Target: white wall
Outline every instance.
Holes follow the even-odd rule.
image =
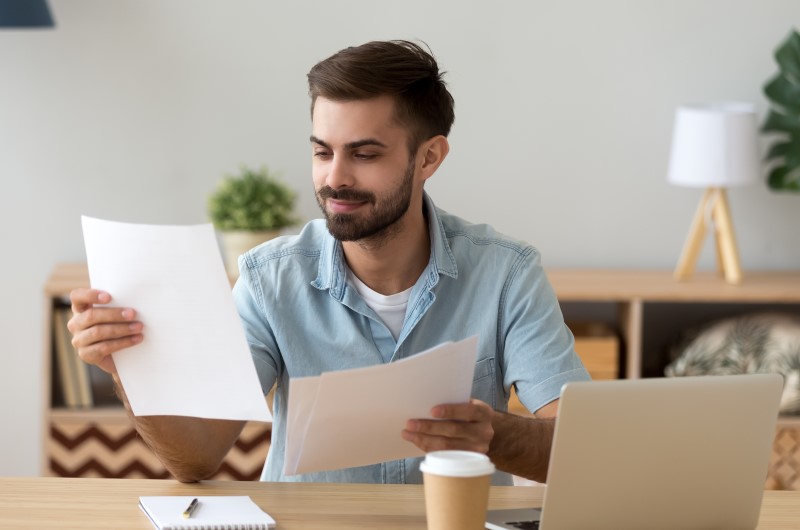
[[[760,86],[777,70],[771,52],[800,18],[800,3],[795,0],[627,0],[407,1],[271,2],[267,0],[50,0],[58,26],[52,31],[0,30],[0,294],[0,335],[3,339],[0,395],[0,475],[31,475],[39,473],[42,285],[55,262],[84,260],[79,215],[83,213],[117,220],[177,224],[206,222],[205,199],[222,174],[244,163],[277,168],[300,193],[300,212],[306,219],[318,216],[310,184],[308,136],[310,129],[305,74],[312,64],[345,46],[376,39],[398,38],[423,39],[432,47],[447,75],[458,109],[450,157],[428,187],[439,205],[474,221],[487,222],[540,248],[546,266],[673,268],[701,191],[668,186],[665,175],[674,108],[681,103],[728,99],[752,101],[763,115],[766,105]],[[760,184],[730,193],[744,269],[797,268],[800,263],[800,196],[774,194]],[[700,266],[713,267],[711,250],[706,248]]]

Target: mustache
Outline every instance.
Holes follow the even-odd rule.
[[[322,200],[329,199],[359,202],[374,202],[374,195],[369,192],[356,190],[345,188],[346,189],[335,190],[329,186],[324,186],[317,191],[318,198]]]

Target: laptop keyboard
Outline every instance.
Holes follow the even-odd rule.
[[[515,521],[513,522],[506,522],[505,524],[521,530],[539,530],[539,521]]]

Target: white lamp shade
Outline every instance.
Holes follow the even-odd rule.
[[[755,183],[760,177],[760,158],[758,146],[758,134],[757,115],[752,105],[747,103],[716,103],[703,105],[688,105],[679,107],[676,113],[669,164],[668,179],[671,184],[695,187],[729,187]]]

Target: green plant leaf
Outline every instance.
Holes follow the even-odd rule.
[[[784,165],[791,169],[800,167],[800,150],[797,149],[797,144],[795,143],[792,148],[784,155]]]
[[[783,142],[781,143],[774,143],[767,153],[764,158],[766,162],[767,161],[772,160],[776,158],[780,158],[784,157],[791,147],[793,145],[789,142]]]
[[[778,75],[771,80],[764,88],[764,92],[771,101],[796,116],[800,116],[800,85],[791,83],[784,75]]]
[[[800,133],[800,121],[777,111],[775,109],[771,109],[762,127],[762,131],[767,132],[773,132]]]
[[[762,132],[779,134],[766,155],[765,160],[773,163],[768,179],[768,184],[771,189],[778,191],[800,191],[800,34],[794,28],[773,53],[781,72],[773,77],[764,85],[763,91],[770,101],[770,110],[761,128]]]
[[[258,171],[243,167],[238,176],[225,176],[214,193],[209,197],[208,204],[209,215],[214,225],[221,230],[277,230],[297,222],[292,214],[296,195],[264,166]]]
[[[772,145],[765,157],[765,161],[770,161],[776,159],[785,159],[788,165],[800,165],[800,138],[790,138],[790,141],[777,142]]]
[[[786,75],[795,83],[800,83],[800,35],[797,31],[793,29],[781,45],[775,52],[774,56],[782,72]]]
[[[778,191],[789,191],[800,192],[800,168],[796,167],[793,170],[786,166],[779,166],[772,170],[768,178],[768,182],[771,189]]]

